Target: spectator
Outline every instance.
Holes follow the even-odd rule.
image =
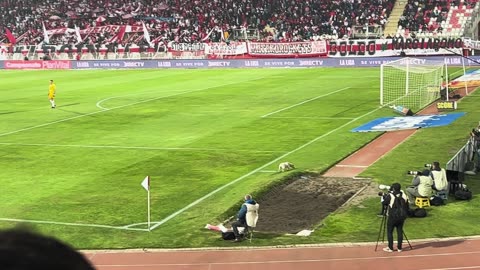
[[[61,242],[54,238],[40,235],[29,231],[16,229],[12,229],[0,232],[0,264],[4,270],[12,269],[19,270],[42,270],[46,269],[51,270],[93,270],[94,268],[85,258],[83,255],[79,253],[69,246]]]

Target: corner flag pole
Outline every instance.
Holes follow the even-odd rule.
[[[150,231],[150,195],[150,177],[148,176],[146,176],[144,180],[143,180],[141,184],[147,191],[147,218],[148,230]]]

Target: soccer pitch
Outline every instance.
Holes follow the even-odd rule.
[[[0,228],[7,228],[23,224],[62,238],[80,248],[169,247],[182,246],[183,241],[190,239],[193,245],[203,245],[191,232],[199,232],[205,223],[213,222],[247,193],[251,193],[286,175],[276,173],[278,163],[288,160],[296,165],[299,170],[323,171],[376,137],[379,133],[351,133],[351,129],[378,117],[392,114],[390,110],[379,108],[379,69],[324,69],[149,70],[37,71],[1,71],[0,90],[3,97],[0,103],[0,165]],[[146,191],[139,185],[146,175],[151,176],[152,214],[152,232],[146,231]],[[57,83],[56,109],[51,109],[47,97],[48,83],[51,78]]]

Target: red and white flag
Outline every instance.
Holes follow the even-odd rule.
[[[143,188],[144,186],[145,190],[149,191],[150,189],[150,177],[148,176],[146,176],[144,180],[143,180],[141,184]]]
[[[49,37],[46,30],[45,24],[42,22],[43,31],[44,39],[44,43],[47,43],[48,45],[49,41]]]
[[[144,22],[142,21],[143,30],[144,34],[144,37],[148,44],[152,47],[153,47],[151,41],[149,33]]]
[[[10,43],[14,44],[16,43],[16,39],[8,28],[5,27],[5,34]]]

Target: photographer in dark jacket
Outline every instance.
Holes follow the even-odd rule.
[[[402,251],[403,234],[403,226],[406,218],[399,218],[398,215],[393,211],[399,211],[399,209],[394,207],[394,203],[396,198],[400,200],[404,200],[404,207],[408,208],[408,198],[405,193],[401,189],[401,185],[398,183],[393,183],[390,188],[390,192],[385,195],[382,203],[387,210],[387,215],[388,217],[386,227],[387,233],[388,247],[385,247],[383,250],[387,252],[393,252],[393,231],[395,227],[397,231],[397,251],[400,252]],[[408,209],[404,209],[406,214]]]

